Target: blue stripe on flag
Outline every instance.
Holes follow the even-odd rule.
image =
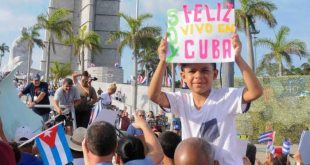
[[[290,141],[289,140],[285,140],[283,141],[282,152],[285,156],[286,155],[290,153]]]
[[[58,135],[65,151],[67,159],[68,162],[72,162],[73,161],[73,157],[72,155],[68,144],[67,141],[65,134],[64,129],[62,125],[59,125],[58,129],[57,132],[58,130]]]
[[[259,136],[269,135],[273,133],[273,131],[269,131],[261,133],[260,132]]]
[[[46,155],[42,146],[41,141],[39,138],[36,138],[35,140],[37,148],[38,148],[41,158],[43,161],[45,165],[49,165],[49,163]]]
[[[272,154],[276,153],[275,152],[275,149],[273,145],[272,144],[268,144],[267,147],[267,151],[271,153]]]
[[[272,129],[271,131],[267,131],[267,132],[260,133],[260,137],[261,136],[268,134],[272,134],[273,133]]]
[[[62,164],[58,149],[57,149],[56,145],[55,147],[52,147],[51,150],[54,160],[56,164],[57,165],[58,165]]]
[[[266,132],[260,133],[260,135],[258,139],[258,142],[261,143],[271,141],[273,140],[272,135],[273,137],[273,131],[271,130],[272,131],[268,131]]]

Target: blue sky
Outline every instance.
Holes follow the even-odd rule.
[[[48,4],[48,0],[0,0],[1,4],[0,9],[0,44],[3,42],[10,46],[13,41],[20,35],[20,30],[23,26],[28,27],[34,24],[38,15],[47,11]],[[261,31],[256,37],[261,38],[268,37],[273,38],[280,26],[284,25],[289,27],[291,31],[290,30],[289,38],[299,39],[306,42],[309,51],[310,45],[310,30],[309,25],[310,13],[308,8],[309,4],[309,0],[297,0],[293,2],[291,1],[275,0],[273,1],[279,9],[274,12],[274,14],[279,24],[274,29],[270,29],[263,23],[258,21],[256,27]],[[181,9],[182,4],[188,4],[192,7],[197,3],[207,3],[212,6],[215,6],[217,2],[221,2],[222,1],[206,0],[140,0],[139,13],[150,13],[154,16],[145,24],[152,25],[161,26],[164,33],[166,28],[166,11],[170,8],[177,8]],[[124,81],[128,80],[132,72],[131,50],[130,52],[127,48],[123,53],[121,62],[124,69]],[[129,15],[135,16],[135,6],[136,0],[121,0],[121,11]],[[34,68],[39,68],[42,54],[42,51],[36,48],[34,51],[33,57],[34,62],[32,66]],[[258,62],[261,59],[263,54],[267,53],[268,50],[261,48],[256,48],[256,58]],[[243,46],[243,55],[246,61],[246,41],[243,32],[239,32]],[[308,60],[304,59],[301,62],[298,58],[294,58],[294,65],[297,66]],[[8,53],[2,62],[2,66],[7,64]],[[124,23],[121,21],[121,29],[125,29]],[[235,0],[237,9],[239,5],[239,0]],[[237,77],[240,73],[238,69],[235,70]],[[44,38],[43,31],[41,37]]]

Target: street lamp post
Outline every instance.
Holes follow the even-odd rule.
[[[222,66],[223,66],[222,69],[223,81],[222,86],[225,87],[233,87],[234,85],[234,62],[229,62],[227,63],[223,63]],[[231,3],[234,7],[234,0],[224,0],[224,4],[229,3]],[[224,5],[222,6],[227,6],[225,5]]]
[[[133,111],[135,111],[137,106],[137,56],[135,51],[134,49],[133,56],[133,61],[134,69],[133,73],[134,71],[132,86],[133,91],[132,94],[132,105]],[[136,18],[138,18],[138,12],[139,4],[139,0],[136,0]]]

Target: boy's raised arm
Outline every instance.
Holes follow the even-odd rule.
[[[256,76],[248,65],[243,59],[241,55],[241,51],[242,47],[241,43],[237,34],[234,34],[232,38],[232,42],[233,48],[234,48],[236,53],[235,57],[235,61],[237,65],[238,65],[244,80],[245,85],[245,89],[243,93],[243,102],[246,103],[250,103],[250,102],[255,100],[260,97],[263,93],[263,89],[259,81]]]
[[[166,34],[165,37],[162,39],[158,48],[158,53],[160,61],[153,76],[150,84],[148,90],[148,95],[149,99],[163,107],[168,108],[170,108],[170,105],[167,97],[164,92],[161,91],[161,88],[163,75],[166,70],[167,64],[165,60],[166,60],[166,54],[168,49],[167,36]]]

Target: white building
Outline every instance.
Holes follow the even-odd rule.
[[[69,19],[72,21],[74,34],[77,34],[80,27],[87,26],[87,31],[94,31],[98,33],[101,38],[101,42],[102,52],[99,54],[91,54],[91,52],[85,49],[85,70],[88,70],[91,74],[93,76],[97,77],[99,81],[106,82],[111,82],[115,81],[119,83],[123,83],[123,69],[115,67],[115,63],[121,64],[120,56],[118,54],[116,49],[119,42],[116,42],[110,45],[106,45],[106,40],[110,32],[117,31],[120,29],[120,19],[117,15],[119,11],[120,5],[120,0],[50,0],[48,12],[50,12],[58,8],[67,8],[71,13]],[[71,62],[72,68],[74,70],[80,70],[80,66],[78,62],[78,58],[74,56],[72,46],[67,46],[56,40],[55,48],[56,46],[56,51],[55,55],[51,50],[51,61],[58,61],[63,63],[67,63]],[[45,49],[43,55],[41,62],[41,70],[45,71],[46,62],[47,56],[47,49]],[[92,63],[97,67],[91,67],[87,68],[87,66],[91,66]]]

